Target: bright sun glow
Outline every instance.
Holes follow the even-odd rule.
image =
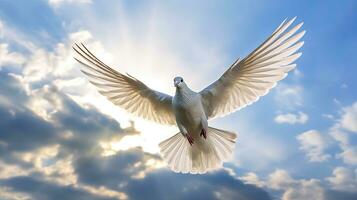
[[[110,156],[115,154],[119,151],[123,151],[127,150],[131,148],[140,147],[146,152],[153,153],[158,153],[159,151],[158,144],[165,139],[169,137],[174,134],[176,128],[172,127],[163,126],[137,119],[136,128],[141,134],[135,135],[127,135],[122,138],[118,139],[114,139],[110,141],[101,141],[100,144],[103,150],[102,155],[105,156]]]

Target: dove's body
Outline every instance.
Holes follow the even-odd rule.
[[[302,54],[296,52],[303,46],[304,42],[300,41],[306,31],[298,32],[303,23],[297,25],[290,29],[291,25],[296,18],[288,21],[284,20],[276,30],[257,48],[242,60],[236,60],[224,73],[220,78],[198,93],[191,91],[181,77],[177,77],[173,80],[177,91],[174,97],[151,89],[139,80],[129,75],[118,72],[101,61],[84,46],[75,45],[74,49],[85,61],[77,60],[86,67],[82,72],[87,75],[91,83],[98,87],[100,93],[116,105],[137,116],[162,124],[173,125],[177,124],[180,132],[159,144],[162,157],[173,171],[187,173],[204,173],[209,170],[219,168],[224,160],[228,159],[232,155],[235,143],[236,135],[233,133],[209,127],[207,120],[225,115],[238,110],[256,101],[270,91],[278,82],[286,77],[288,72],[296,67],[293,62]]]
[[[201,94],[195,92],[188,88],[188,87],[181,77],[176,77],[175,80],[176,93],[172,100],[172,105],[176,120],[176,122],[180,132],[168,139],[160,143],[161,152],[163,157],[167,162],[171,169],[178,172],[203,173],[210,169],[221,167],[223,160],[227,160],[232,154],[234,147],[236,134],[209,127],[205,111],[202,100]]]
[[[200,134],[202,129],[207,129],[207,118],[204,111],[202,103],[200,94],[197,93],[191,90],[186,86],[184,87],[176,89],[176,92],[172,103],[175,116],[177,125],[180,131],[183,135],[190,134],[195,140]]]

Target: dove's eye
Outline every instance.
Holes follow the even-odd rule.
[[[183,79],[181,79],[181,82],[183,82]]]

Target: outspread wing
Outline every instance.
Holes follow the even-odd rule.
[[[125,75],[113,69],[105,64],[90,52],[83,44],[79,45],[75,44],[72,48],[81,56],[82,60],[74,58],[85,67],[81,71],[86,75],[91,83],[96,86],[99,92],[110,100],[114,104],[139,117],[163,124],[175,124],[175,119],[172,107],[172,97],[151,89],[143,83],[130,75],[129,74]]]
[[[242,60],[238,60],[216,81],[200,92],[207,118],[219,117],[240,109],[258,100],[262,96],[268,93],[270,89],[276,86],[277,82],[285,78],[288,72],[297,66],[293,62],[300,57],[301,53],[295,53],[299,48],[303,46],[304,42],[299,42],[305,33],[305,31],[297,32],[304,23],[300,23],[289,30],[288,29],[296,18],[294,18],[289,21],[284,20],[278,28],[261,45]]]

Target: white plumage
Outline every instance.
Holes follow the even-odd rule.
[[[174,97],[151,89],[141,82],[128,74],[123,74],[111,68],[101,61],[84,46],[75,44],[74,49],[84,60],[75,59],[86,67],[81,71],[87,75],[91,83],[96,86],[101,94],[107,97],[110,101],[137,116],[163,124],[177,125],[180,132],[168,139],[160,143],[160,151],[163,158],[174,172],[191,173],[204,173],[212,169],[216,169],[222,166],[222,162],[230,158],[234,149],[236,134],[230,132],[209,127],[207,120],[225,115],[240,109],[256,101],[276,85],[278,81],[286,77],[288,72],[297,66],[293,63],[302,53],[296,53],[304,44],[298,41],[303,37],[305,31],[298,32],[303,22],[289,29],[295,18],[288,21],[284,20],[268,39],[246,57],[233,63],[221,77],[199,93],[192,91],[186,84],[181,77],[175,77],[174,82],[176,92]]]

